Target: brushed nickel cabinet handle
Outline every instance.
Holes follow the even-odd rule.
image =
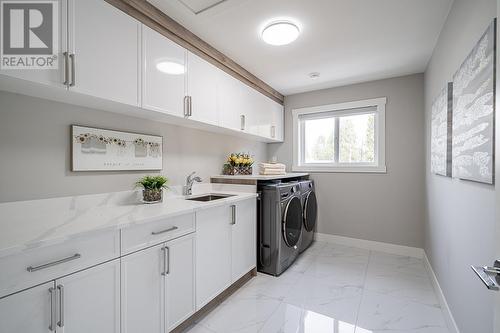
[[[235,225],[236,223],[236,205],[232,205],[230,206],[231,208],[231,225]]]
[[[63,285],[59,285],[58,284],[57,289],[59,293],[59,321],[57,324],[58,326],[62,328],[64,325],[64,287]]]
[[[240,126],[241,124],[241,129],[242,131],[245,130],[245,115],[242,115],[240,116],[241,120],[240,118],[241,123]]]
[[[69,84],[69,56],[68,52],[63,52],[64,62],[64,80],[63,84],[66,86],[70,85]]]
[[[189,96],[188,103],[188,114],[191,118],[192,114],[192,96]]]
[[[53,287],[49,288],[50,301],[51,305],[50,310],[51,314],[50,315],[50,323],[48,329],[51,331],[55,331],[56,327],[55,328],[56,316],[56,295],[55,288],[51,288]]]
[[[27,267],[27,271],[29,272],[33,272],[48,268],[57,265],[71,261],[81,258],[80,254],[77,253],[72,256],[58,260],[44,264],[37,266],[31,266]]]
[[[168,260],[168,256],[167,251],[168,251],[168,247],[165,246],[161,248],[161,250],[163,253],[163,271],[161,274],[162,276],[166,276],[168,273],[168,265],[169,265],[167,261]]]
[[[166,247],[167,264],[166,269],[166,275],[170,274],[170,251],[169,247]]]
[[[271,126],[271,137],[274,138],[275,138],[276,134],[276,126],[272,125],[274,126]]]
[[[71,87],[75,86],[76,82],[75,75],[75,54],[70,54],[69,57],[71,60],[71,82],[69,86]]]
[[[178,227],[176,226],[172,226],[174,227],[171,227],[167,229],[159,231],[154,232],[150,233],[153,235],[157,235],[173,231],[178,229]]]
[[[185,96],[184,99],[184,106],[183,104],[184,109],[183,112],[185,117],[189,117],[189,96]]]

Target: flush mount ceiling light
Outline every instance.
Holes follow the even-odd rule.
[[[159,61],[156,65],[157,70],[158,70],[164,73],[174,75],[180,75],[185,73],[185,66],[182,64],[172,61],[168,61],[164,60],[166,61]]]
[[[279,46],[288,44],[292,42],[297,39],[300,33],[300,29],[297,25],[290,21],[283,20],[281,21],[275,21],[267,25],[262,31],[261,36],[264,41],[269,44]]]

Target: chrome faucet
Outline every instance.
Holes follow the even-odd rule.
[[[192,187],[194,182],[202,182],[202,180],[200,177],[196,176],[193,176],[197,173],[196,172],[192,172],[191,174],[187,176],[186,180],[186,184],[183,188],[183,195],[192,195]]]

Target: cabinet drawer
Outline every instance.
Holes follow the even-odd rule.
[[[0,297],[57,278],[111,259],[119,257],[119,246],[120,242],[118,230],[112,230],[67,240],[58,244],[45,246],[38,248],[29,249],[21,253],[11,255],[0,259]]]
[[[121,240],[122,255],[136,251],[146,247],[150,246],[190,233],[195,231],[195,215],[193,213],[160,220],[153,222],[124,229],[122,229],[122,242]]]

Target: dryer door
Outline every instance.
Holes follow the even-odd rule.
[[[283,234],[284,240],[287,246],[291,247],[295,246],[298,242],[300,238],[302,223],[302,207],[300,199],[297,197],[293,197],[286,205],[283,215]]]
[[[304,225],[305,229],[309,232],[313,231],[316,223],[317,217],[317,204],[315,192],[312,191],[307,194],[304,206]]]

